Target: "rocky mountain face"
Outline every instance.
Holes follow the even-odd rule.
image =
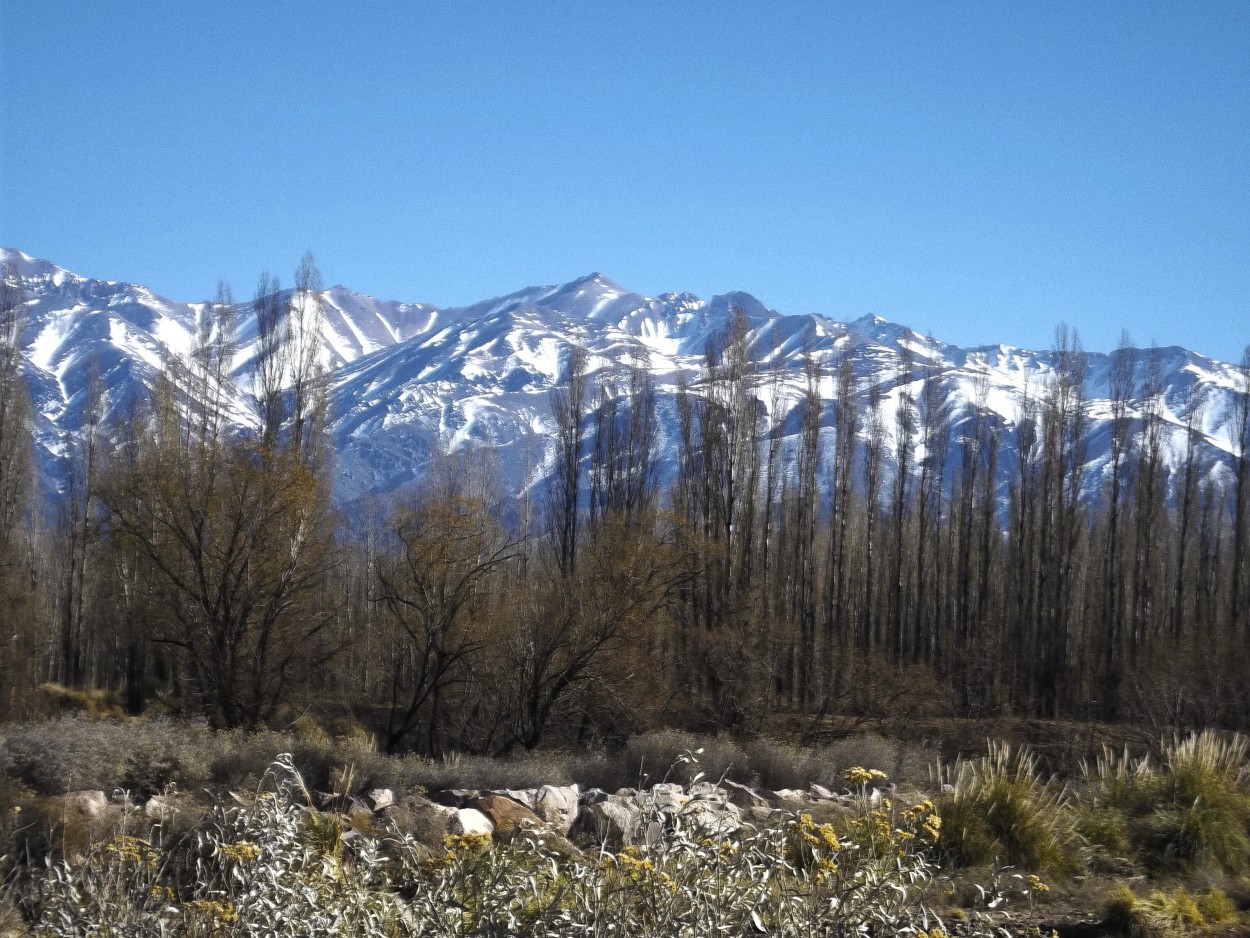
[[[835,427],[835,360],[850,363],[860,412],[874,399],[891,431],[902,392],[920,402],[926,385],[934,386],[955,448],[979,406],[995,428],[1000,446],[998,469],[1004,481],[1016,465],[1016,432],[1026,394],[1039,394],[1055,374],[1055,353],[1004,346],[961,348],[871,315],[845,323],[816,314],[784,315],[745,293],[722,294],[705,301],[687,292],[644,297],[594,273],[563,285],[534,287],[458,309],[377,300],[338,285],[322,292],[324,324],[322,359],[331,378],[331,432],[336,446],[335,493],[342,502],[392,492],[421,477],[432,455],[477,443],[495,452],[501,484],[512,494],[537,486],[551,472],[553,449],[552,389],[562,384],[571,347],[585,348],[592,382],[607,381],[625,361],[644,361],[655,377],[660,477],[672,476],[678,455],[674,413],[678,379],[684,374],[695,393],[709,343],[724,333],[737,308],[745,314],[750,348],[759,367],[761,426],[781,438],[783,455],[795,448],[808,359],[819,365],[823,433]],[[146,395],[166,362],[186,359],[209,305],[165,299],[140,285],[88,279],[12,249],[0,249],[0,260],[15,267],[27,298],[23,342],[26,371],[35,405],[40,468],[53,490],[63,476],[67,439],[82,426],[88,384],[96,374],[104,392],[104,425],[125,417],[135,401]],[[1087,354],[1087,488],[1095,490],[1109,461],[1110,389],[1116,356],[1128,356],[1135,380],[1128,414],[1139,421],[1147,403],[1147,373],[1158,374],[1158,393],[1151,395],[1165,424],[1164,443],[1172,466],[1180,462],[1191,415],[1212,474],[1223,477],[1235,448],[1232,435],[1233,401],[1243,381],[1237,367],[1178,347]],[[250,302],[236,306],[241,346],[233,364],[237,388],[231,406],[232,417],[241,427],[257,425],[251,390],[256,331]]]

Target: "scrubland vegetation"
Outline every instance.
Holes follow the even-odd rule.
[[[993,743],[986,754],[943,764],[934,751],[867,735],[807,749],[764,738],[742,741],[669,731],[638,737],[617,751],[519,753],[509,758],[392,756],[380,753],[360,728],[343,727],[336,738],[308,719],[292,732],[213,731],[203,724],[65,718],[11,727],[0,743],[0,829],[4,884],[0,918],[14,934],[272,934],[519,935],[608,934],[625,924],[638,935],[773,934],[781,935],[884,934],[1033,934],[1041,927],[1114,935],[1237,934],[1250,925],[1250,755],[1245,738],[1203,732],[1138,755],[1110,750],[1061,776],[1044,773],[1031,752]],[[557,830],[416,838],[399,816],[362,808],[366,793],[384,787],[401,798],[449,789],[509,791],[575,783],[584,791],[644,788],[659,781],[676,782],[689,792],[734,782],[750,787],[761,803],[724,830],[651,803],[660,834],[624,844],[579,832],[570,844]],[[76,793],[95,788],[112,793],[112,803],[96,815],[77,810]]]
[[[244,806],[217,805],[191,840],[142,819],[130,819],[72,861],[53,865],[16,898],[31,913],[36,934],[122,933],[135,935],[247,933],[251,934],[512,935],[631,934],[652,935],[768,932],[789,935],[854,931],[868,924],[914,933],[933,921],[918,903],[931,872],[924,852],[937,831],[933,814],[924,806],[898,812],[864,805],[839,832],[804,815],[780,816],[774,825],[731,839],[700,836],[682,828],[679,819],[656,815],[670,829],[663,841],[647,848],[588,852],[552,849],[541,835],[494,844],[489,834],[448,836],[436,852],[400,832],[369,833],[348,842],[341,821],[312,808],[308,791],[286,761]]]

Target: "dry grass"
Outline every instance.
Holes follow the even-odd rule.
[[[1081,803],[1082,830],[1093,844],[1112,854],[1127,854],[1153,872],[1176,872],[1205,867],[1233,877],[1250,871],[1250,749],[1246,738],[1205,732],[1173,740],[1157,759],[1135,758],[1127,753],[1106,752],[1085,770],[1085,789]]]
[[[994,863],[1009,864],[1028,870],[1061,874],[1072,872],[1078,866],[1079,844],[1074,818],[1069,809],[1070,794],[1066,785],[1040,775],[1035,758],[1028,750],[991,742],[986,757],[958,762],[949,775],[953,780],[953,791],[940,799],[940,813],[944,819],[943,847],[946,860],[962,867],[977,867]]]
[[[1212,888],[1196,894],[1182,886],[1154,889],[1144,896],[1139,896],[1121,882],[1114,887],[1104,906],[1104,923],[1113,933],[1132,938],[1178,938],[1185,935],[1219,933],[1242,933],[1241,918],[1235,905],[1221,889]]]

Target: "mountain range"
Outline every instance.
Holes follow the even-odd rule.
[[[338,285],[322,292],[324,323],[322,359],[330,378],[330,432],[336,447],[334,492],[341,504],[397,491],[422,476],[432,455],[475,443],[495,450],[502,486],[513,495],[541,484],[550,471],[554,454],[551,396],[574,344],[586,349],[592,381],[641,350],[655,377],[659,418],[658,452],[661,479],[676,467],[675,399],[678,376],[684,372],[694,387],[710,341],[723,334],[737,308],[745,314],[750,347],[757,362],[779,379],[781,391],[760,390],[765,425],[791,445],[797,436],[807,356],[819,363],[823,428],[834,427],[833,360],[849,361],[862,404],[875,394],[889,423],[905,386],[918,401],[925,382],[937,382],[955,447],[980,401],[1001,441],[1000,472],[1004,481],[1015,465],[1015,433],[1026,389],[1036,396],[1055,372],[1055,353],[999,345],[963,349],[873,315],[845,323],[818,314],[782,315],[747,293],[730,293],[703,300],[689,292],[643,297],[596,273],[563,284],[533,287],[459,308],[378,300]],[[188,357],[197,325],[209,304],[170,300],[141,285],[86,278],[18,251],[0,248],[0,260],[16,268],[26,297],[23,357],[35,408],[38,466],[52,492],[63,481],[67,439],[81,427],[89,375],[97,373],[104,390],[105,426],[151,389],[165,361]],[[1166,458],[1174,468],[1181,458],[1191,413],[1210,472],[1224,478],[1234,453],[1233,402],[1244,381],[1238,367],[1177,347],[1087,353],[1088,436],[1086,485],[1092,493],[1109,464],[1110,386],[1114,356],[1129,355],[1136,379],[1129,415],[1141,419],[1146,372],[1158,372]],[[234,366],[240,389],[230,412],[239,425],[256,425],[255,407],[248,393],[256,332],[249,302],[237,305],[241,347]],[[913,363],[909,373],[899,367],[905,356]]]

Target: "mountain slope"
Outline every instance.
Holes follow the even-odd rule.
[[[431,454],[475,443],[495,450],[502,483],[513,494],[539,482],[548,471],[553,424],[548,400],[574,343],[588,350],[590,373],[602,382],[626,360],[646,361],[656,378],[662,476],[675,466],[674,403],[679,374],[696,383],[709,344],[724,332],[735,308],[746,312],[750,347],[761,369],[760,400],[785,450],[795,439],[807,355],[821,365],[822,428],[833,427],[834,358],[849,361],[862,407],[874,388],[887,423],[892,421],[904,382],[901,365],[905,355],[912,364],[905,386],[918,401],[926,381],[940,389],[956,445],[979,397],[999,435],[1003,478],[1015,465],[1015,429],[1025,392],[1038,393],[1054,373],[1054,355],[1003,346],[960,349],[871,315],[846,324],[815,314],[782,316],[748,294],[730,293],[704,301],[686,292],[644,298],[596,273],[565,284],[533,287],[457,309],[382,301],[336,286],[323,292],[323,361],[331,377],[331,431],[337,446],[335,493],[344,501],[395,490],[420,476]],[[165,361],[186,359],[206,305],[168,300],[139,285],[87,279],[16,251],[0,248],[0,260],[15,265],[28,299],[23,344],[44,474],[54,485],[61,476],[66,437],[82,425],[87,384],[95,373],[105,393],[105,423],[121,418],[150,390]],[[1181,348],[1114,352],[1130,357],[1139,390],[1152,367],[1159,373],[1169,459],[1175,464],[1183,450],[1185,421],[1193,410],[1213,472],[1222,474],[1231,451],[1232,402],[1241,381],[1237,368]],[[1087,487],[1095,487],[1108,460],[1112,355],[1088,355],[1089,433]],[[242,346],[234,363],[241,390],[232,404],[237,422],[254,425],[254,409],[248,393],[256,330],[249,303],[236,307]],[[1144,403],[1138,396],[1130,409],[1139,420]]]

